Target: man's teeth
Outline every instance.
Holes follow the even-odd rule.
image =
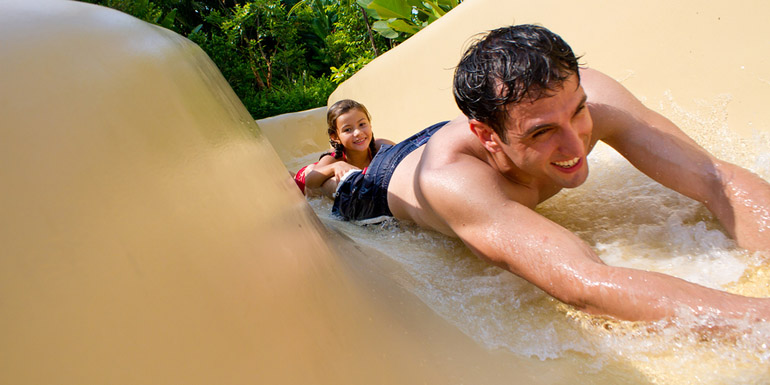
[[[553,162],[553,164],[564,168],[568,168],[573,166],[578,163],[578,162],[580,159],[581,158],[577,157],[573,159],[568,161],[557,162]]]

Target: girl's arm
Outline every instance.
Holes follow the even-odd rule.
[[[306,188],[312,189],[321,187],[321,185],[329,179],[333,177],[338,181],[349,170],[358,168],[344,161],[336,159],[330,155],[325,155],[311,170],[307,171],[305,176]]]

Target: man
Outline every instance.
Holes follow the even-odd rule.
[[[590,313],[604,314],[627,320],[654,320],[674,316],[680,309],[732,318],[770,319],[770,299],[748,298],[698,286],[668,275],[605,265],[588,245],[566,229],[534,212],[535,206],[565,188],[579,187],[588,176],[587,155],[600,139],[616,149],[636,167],[660,183],[705,204],[742,248],[770,251],[770,184],[745,170],[714,158],[665,118],[647,108],[616,81],[594,70],[580,69],[571,48],[559,37],[541,26],[523,25],[494,30],[469,48],[455,72],[454,96],[464,115],[449,122],[436,125],[391,148],[382,148],[367,170],[342,179],[338,187],[333,211],[345,219],[364,220],[388,214],[461,239],[477,256],[526,279],[559,300]]]

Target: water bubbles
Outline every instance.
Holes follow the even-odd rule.
[[[349,236],[356,243],[376,250],[403,267],[405,277],[397,279],[439,314],[483,345],[545,360],[580,356],[588,370],[600,370],[610,364],[630,368],[656,383],[770,383],[770,322],[754,322],[748,319],[726,322],[715,314],[699,317],[684,311],[674,320],[642,323],[626,322],[587,315],[558,302],[524,280],[478,259],[459,240],[393,220],[365,227],[337,221],[330,216],[331,201],[315,199],[310,204],[325,223]],[[711,213],[701,204],[663,187],[635,169],[621,156],[606,145],[598,144],[589,159],[591,174],[583,187],[562,192],[537,208],[538,212],[572,231],[591,246],[607,264],[661,272],[710,287],[748,295],[770,296],[770,256],[738,249]],[[767,179],[770,175],[770,137],[758,133],[750,142],[739,138],[726,127],[728,95],[706,103],[697,112],[685,111],[670,97],[663,110],[699,143],[725,160],[747,167]]]

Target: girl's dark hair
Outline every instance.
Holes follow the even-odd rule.
[[[516,25],[492,30],[475,42],[468,48],[455,71],[453,89],[454,97],[459,108],[469,119],[475,119],[492,127],[502,140],[507,143],[505,123],[507,116],[507,105],[525,100],[536,100],[548,95],[559,88],[572,74],[577,75],[579,81],[578,61],[569,45],[560,37],[544,27],[533,25]]]
[[[358,109],[364,113],[371,124],[371,117],[366,107],[362,104],[350,99],[343,99],[333,104],[327,111],[327,133],[330,138],[330,143],[334,150],[333,154],[336,160],[342,158],[345,151],[344,147],[342,144],[331,139],[333,135],[337,135],[337,131],[336,120],[342,115],[354,109]],[[373,135],[372,136],[369,146],[370,154],[374,156],[376,152],[375,139]],[[333,153],[326,153],[321,156],[330,155]]]

